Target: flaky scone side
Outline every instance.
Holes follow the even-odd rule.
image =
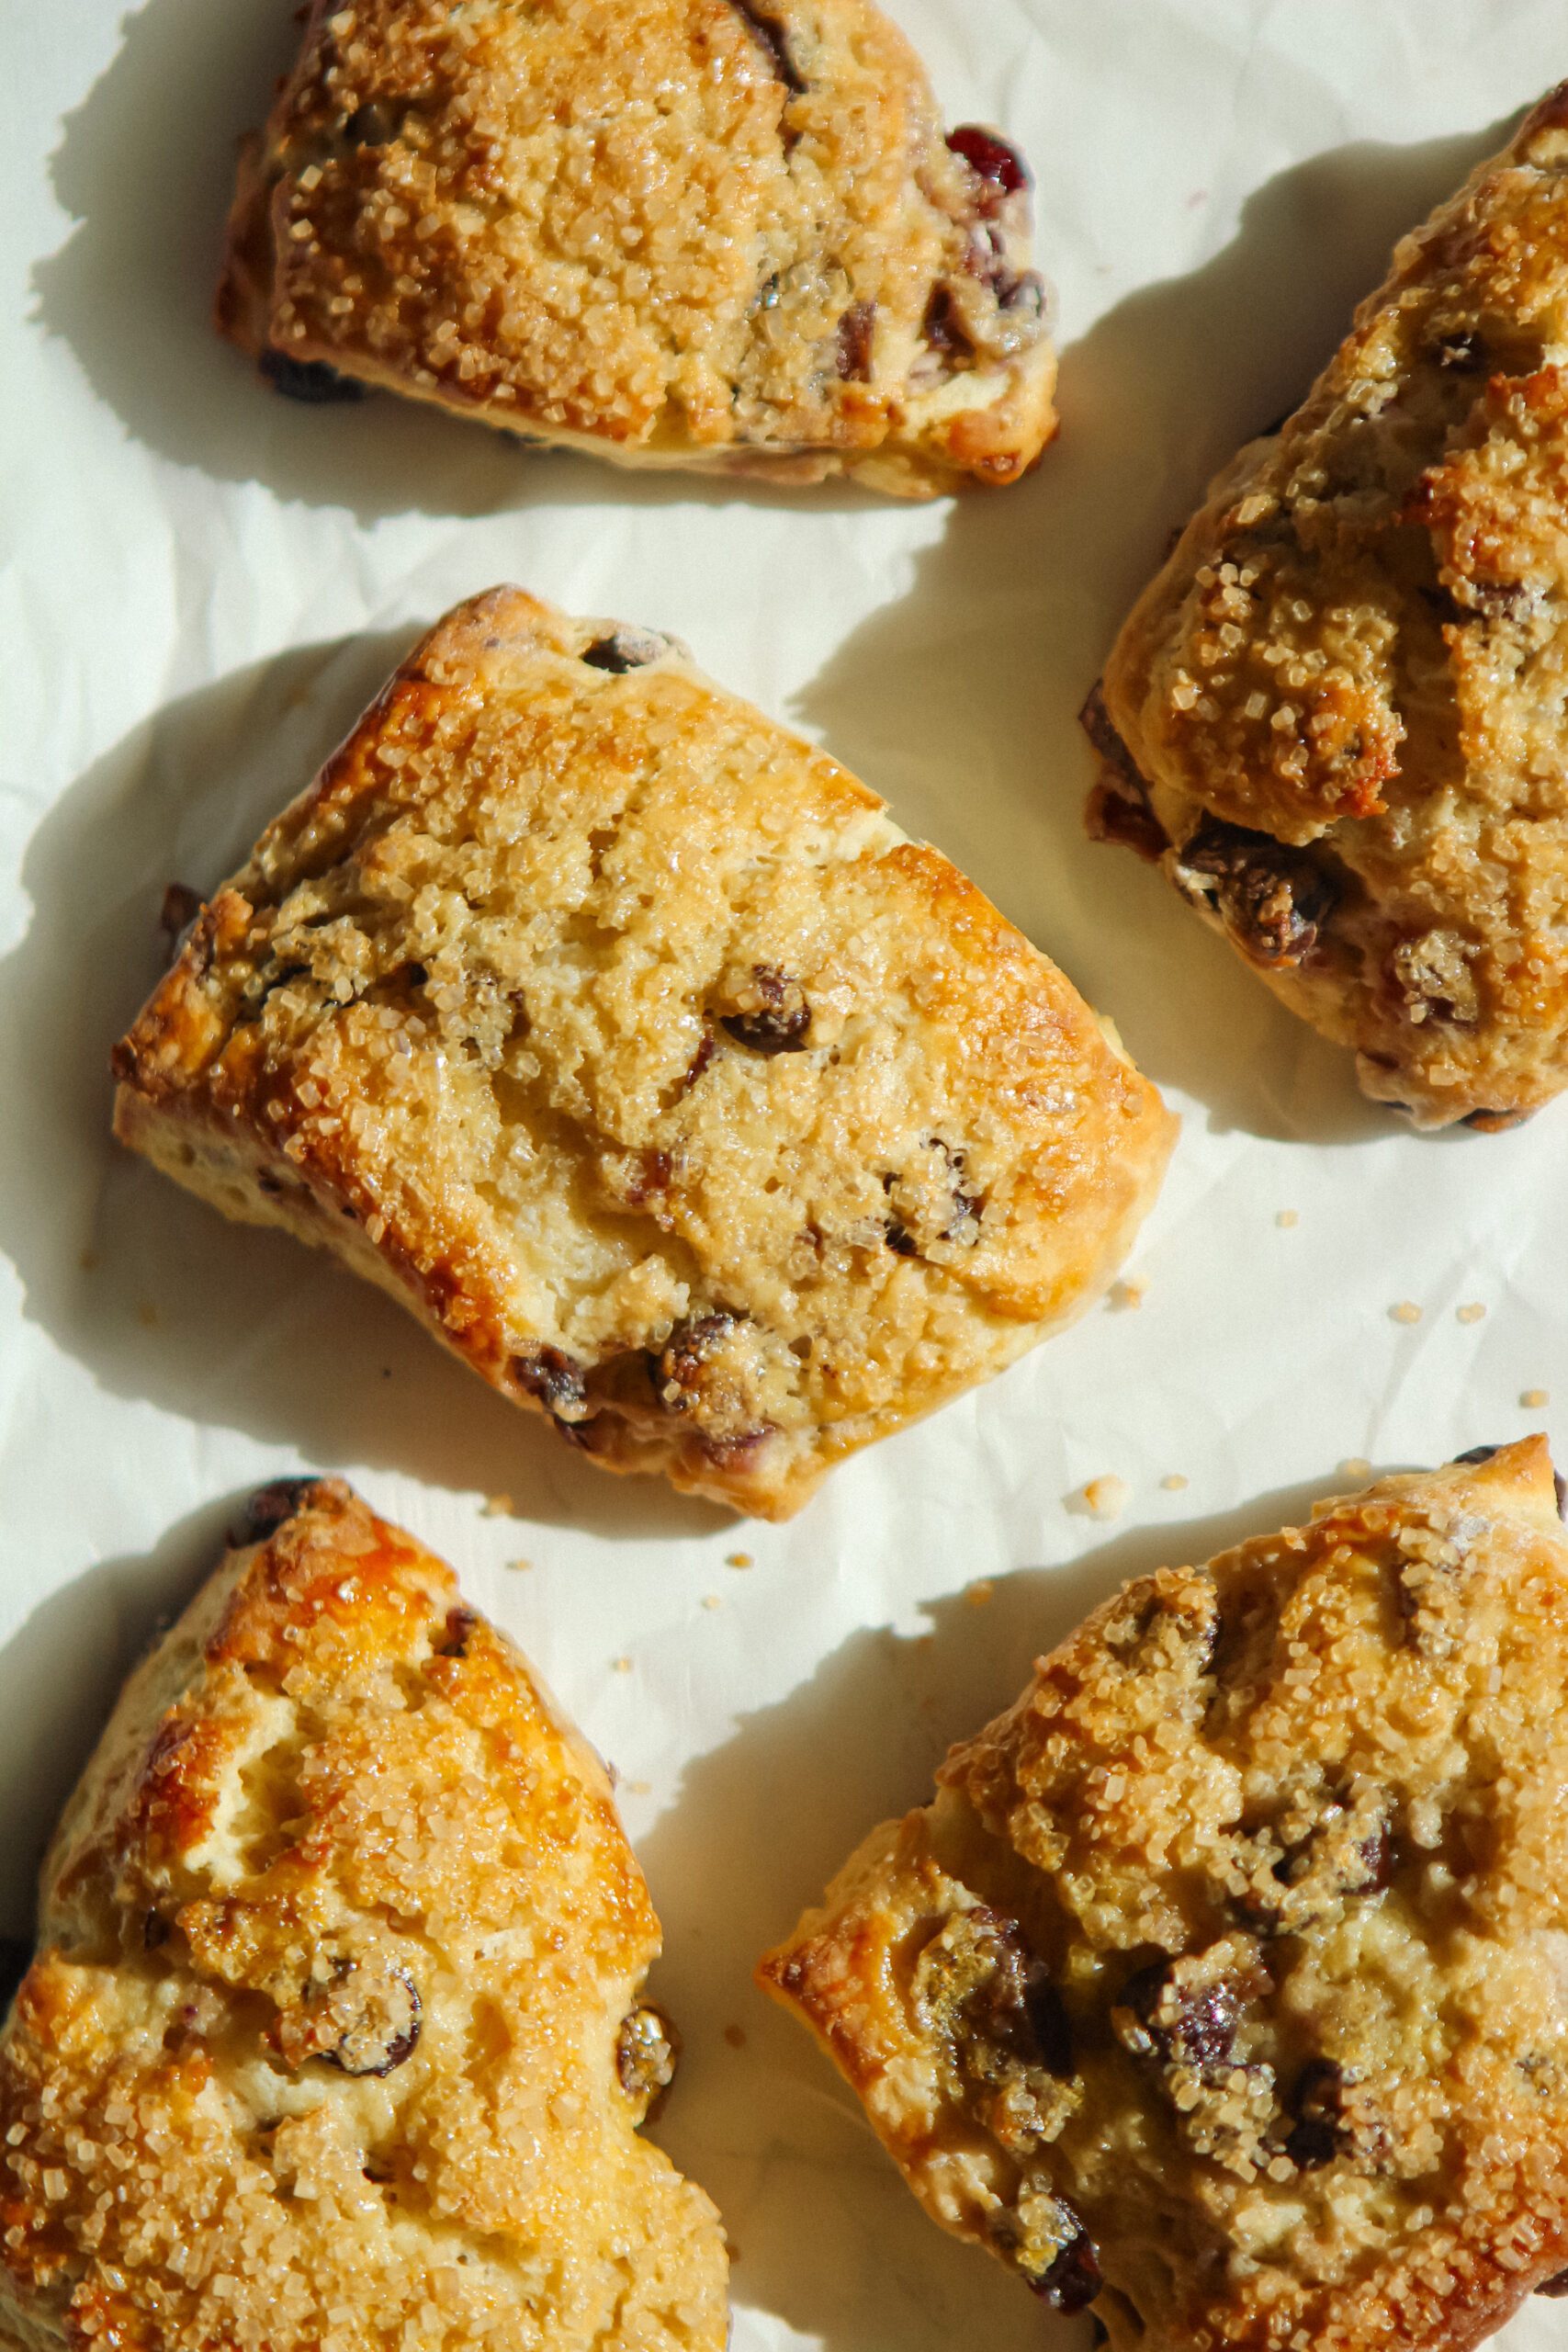
[[[131,1679],[62,1820],[43,1869],[38,1952],[0,2036],[0,2324],[33,2352],[110,2345],[132,2352],[372,2352],[438,2345],[457,2352],[719,2352],[726,2339],[726,2252],[715,2210],[636,2129],[673,2067],[671,2030],[637,1996],[660,1932],[598,1759],[558,1718],[513,1645],[461,1602],[452,1573],[333,1479],[263,1488],[219,1571]]]
[[[820,2038],[924,2206],[946,2228],[988,2247],[1057,2309],[1094,2308],[1116,2352],[1461,2351],[1501,2324],[1531,2290],[1563,2291],[1568,2251],[1568,1548],[1546,1443],[1535,1438],[1321,1506],[1311,1523],[1128,1585],[1044,1660],[1018,1704],[945,1762],[934,1804],[877,1831],[760,1974]]]
[[[1002,1369],[1088,1305],[1111,1277],[1160,1182],[1176,1124],[1064,978],[942,855],[899,834],[878,798],[829,759],[706,681],[671,641],[621,626],[568,619],[513,589],[461,606],[412,654],[343,749],[198,916],[172,969],[116,1054],[119,1136],[232,1216],[285,1226],[381,1283],[504,1395],[536,1410],[604,1467],[663,1472],[678,1486],[770,1518],[795,1510],[832,1464]]]
[[[868,0],[485,0],[455,12],[438,0],[313,0],[298,63],[242,166],[217,320],[283,390],[314,400],[382,385],[541,441],[616,459],[810,482],[841,472],[895,494],[926,496],[972,481],[1008,483],[1028,471],[1055,431],[1055,371],[1042,282],[1030,265],[1029,174],[997,135],[967,126],[944,141],[926,75],[907,41]]]
[[[1300,410],[1227,468],[1124,628],[1086,718],[1106,767],[1091,805],[1090,830],[1158,858],[1183,898],[1216,924],[1281,1001],[1334,1041],[1355,1048],[1362,1088],[1423,1125],[1508,1125],[1553,1097],[1568,1079],[1568,787],[1560,681],[1568,654],[1568,84],[1538,107],[1511,143],[1397,250],[1392,273]]]

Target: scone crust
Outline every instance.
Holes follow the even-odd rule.
[[[527,435],[633,463],[694,466],[806,481],[848,472],[879,489],[920,497],[975,481],[1004,485],[1028,471],[1055,431],[1055,366],[1041,282],[1031,268],[1028,186],[1011,159],[980,171],[944,143],[927,78],[908,42],[867,0],[487,0],[455,14],[439,0],[314,0],[297,66],[242,164],[217,313],[219,326],[287,383],[326,384],[324,371],[423,398]]]
[[[562,1722],[513,1645],[462,1603],[450,1571],[333,1479],[262,1490],[259,1516],[129,1685],[57,1832],[42,1871],[38,1953],[0,2035],[0,2326],[34,2352],[103,2345],[146,2352],[372,2352],[439,2344],[449,2352],[718,2352],[725,2340],[726,2250],[714,2209],[637,2130],[648,2098],[617,2052],[660,1932],[598,1759]]]
[[[1093,2307],[1119,2352],[1451,2352],[1482,2339],[1568,2262],[1568,1831],[1562,1803],[1568,1753],[1568,1554],[1545,1442],[1536,1439],[1323,1506],[1310,1524],[1127,1586],[1039,1666],[1011,1711],[949,1756],[933,1804],[876,1832],[760,1974],[818,2034],[923,2204],[948,2229],[989,2246],[1059,2308]]]
[[[1109,764],[1091,808],[1091,828],[1161,858],[1172,879],[1291,1008],[1358,1054],[1362,1088],[1427,1125],[1510,1124],[1554,1096],[1568,1076],[1568,774],[1561,719],[1568,606],[1568,84],[1533,111],[1513,141],[1396,251],[1392,272],[1299,412],[1227,468],[1128,622],[1107,665],[1097,738]]]
[[[416,650],[340,752],[214,897],[117,1056],[118,1135],[232,1215],[286,1225],[386,1285],[502,1393],[537,1408],[605,1467],[662,1470],[677,1484],[766,1517],[795,1510],[832,1463],[1003,1367],[1098,1295],[1123,1254],[1162,1175],[1175,1122],[1067,983],[943,857],[901,836],[874,796],[829,758],[707,683],[669,640],[558,615],[515,589],[461,606]]]

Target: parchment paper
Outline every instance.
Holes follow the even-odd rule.
[[[1568,1389],[1568,1106],[1504,1137],[1414,1138],[1359,1102],[1347,1059],[1297,1027],[1135,862],[1081,838],[1088,765],[1073,718],[1124,607],[1215,464],[1302,391],[1393,244],[1568,64],[1562,6],[1540,0],[891,0],[928,59],[950,119],[998,119],[1036,164],[1041,251],[1060,294],[1064,437],[1026,487],[930,507],[634,481],[581,459],[544,458],[396,401],[309,412],[265,394],[205,323],[236,132],[259,118],[294,37],[288,0],[11,1],[0,57],[5,251],[0,926],[0,1927],[23,1926],[37,1849],[130,1655],[205,1570],[239,1489],[299,1466],[340,1470],[449,1557],[621,1772],[624,1807],[668,1930],[660,1989],[687,2037],[663,2138],[721,2202],[736,2244],[737,2352],[931,2352],[1081,2340],[997,2268],[926,2222],[807,2040],[749,1987],[750,1964],[875,1818],[921,1799],[943,1745],[1013,1697],[1033,1656],[1122,1577],[1300,1514],[1349,1458],[1421,1463],[1549,1422],[1522,1395]],[[1185,1116],[1184,1141],[1134,1266],[1145,1301],[1107,1306],[992,1387],[843,1470],[794,1526],[760,1530],[594,1471],[494,1398],[379,1299],[285,1239],[231,1228],[109,1146],[106,1051],[154,975],[157,899],[170,877],[209,887],[307,776],[420,627],[457,598],[509,577],[570,608],[673,628],[715,675],[823,740],[964,865],[1104,1010]],[[1071,1498],[1108,1472],[1130,1488],[1120,1524],[1098,1525]],[[1568,2345],[1563,2306],[1535,2304],[1513,2341]]]

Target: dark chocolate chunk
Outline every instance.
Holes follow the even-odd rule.
[[[458,1606],[449,1611],[440,1638],[434,1646],[434,1654],[437,1657],[458,1659],[466,1658],[468,1637],[479,1622],[476,1611],[465,1606]]]
[[[1455,1464],[1478,1465],[1494,1458],[1500,1449],[1497,1444],[1483,1444],[1471,1448],[1453,1458]]]
[[[922,336],[931,349],[951,358],[972,353],[973,345],[961,322],[955,302],[948,287],[939,283],[932,289],[922,322]]]
[[[258,362],[260,371],[274,390],[285,397],[310,405],[335,404],[359,401],[366,397],[368,388],[357,379],[344,375],[325,361],[299,359],[270,345],[262,350]]]
[[[181,883],[173,882],[165,888],[160,907],[159,924],[169,942],[171,956],[177,952],[183,939],[201,911],[203,901],[198,892]]]
[[[1031,1951],[1019,1923],[985,1905],[964,1914],[964,1924],[976,1939],[978,1954],[991,1964],[962,2007],[967,2027],[1026,2066],[1040,2066],[1062,2081],[1072,2078],[1074,2068],[1071,2026],[1060,1996],[1045,1966]]]
[[[1538,2283],[1533,2291],[1537,2294],[1555,2299],[1568,2296],[1568,2269],[1563,2269]]]
[[[1122,1989],[1120,2006],[1136,2022],[1132,2032],[1122,2036],[1137,2053],[1191,2067],[1208,2079],[1224,2072],[1231,2065],[1240,2006],[1238,1989],[1224,1979],[1209,1984],[1188,1985],[1179,1980],[1178,1962],[1156,1962],[1136,1973]]]
[[[1173,876],[1185,896],[1215,910],[1240,948],[1257,962],[1273,967],[1297,967],[1311,955],[1338,898],[1335,885],[1307,854],[1263,834],[1206,816],[1191,837],[1173,854]]]
[[[1322,2058],[1310,2061],[1297,2079],[1287,2105],[1295,2120],[1284,2142],[1284,2153],[1303,2170],[1315,2169],[1334,2160],[1344,2143],[1344,2076],[1337,2063]]]
[[[373,147],[387,144],[397,136],[400,124],[400,109],[378,101],[370,101],[355,108],[344,123],[342,136],[352,144]]]
[[[1065,2199],[1059,2200],[1076,2225],[1076,2234],[1067,2241],[1043,2276],[1027,2280],[1032,2288],[1050,2307],[1067,2315],[1081,2312],[1093,2302],[1102,2288],[1103,2278],[1096,2250],[1089,2236]]]
[[[885,1239],[887,1247],[897,1254],[907,1257],[916,1257],[919,1254],[918,1245],[904,1226],[896,1219],[889,1222],[886,1229]]]
[[[611,633],[591,644],[580,657],[584,664],[613,674],[622,674],[657,662],[671,651],[671,640],[656,633],[619,623]]]
[[[836,364],[839,377],[844,381],[867,382],[871,380],[876,306],[874,302],[863,300],[852,304],[842,315],[839,326]]]
[[[155,1910],[150,1909],[142,1916],[141,1942],[144,1951],[152,1951],[161,1948],[168,1941],[173,1931],[168,1922]]]
[[[805,94],[807,85],[791,54],[786,28],[780,19],[752,0],[730,0],[769,57],[777,78],[793,96]]]
[[[682,1078],[679,1091],[682,1095],[691,1090],[704,1075],[712,1063],[718,1049],[716,1042],[711,1032],[706,1032],[692,1061]]]

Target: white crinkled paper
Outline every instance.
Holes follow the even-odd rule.
[[[1568,62],[1556,0],[892,0],[930,63],[948,119],[999,121],[1036,165],[1041,254],[1060,292],[1063,439],[1023,488],[924,507],[629,478],[583,460],[531,457],[482,431],[393,401],[310,412],[268,396],[206,324],[236,132],[259,118],[295,36],[288,0],[11,1],[3,49],[5,469],[0,480],[0,1779],[6,1817],[0,1928],[23,1926],[37,1849],[136,1647],[206,1568],[240,1489],[299,1466],[342,1471],[456,1563],[473,1598],[518,1636],[622,1779],[624,1807],[668,1932],[659,1990],[684,2030],[687,2055],[660,2137],[720,2201],[736,2244],[737,2352],[1026,2352],[1062,2331],[1012,2279],[925,2221],[807,2040],[750,1988],[750,1965],[874,1819],[921,1799],[943,1746],[1013,1697],[1032,1658],[1122,1577],[1300,1514],[1353,1457],[1405,1464],[1545,1424],[1524,1393],[1568,1389],[1568,1105],[1512,1136],[1415,1138],[1359,1102],[1347,1059],[1299,1028],[1144,868],[1081,834],[1089,763],[1073,721],[1119,617],[1217,461],[1295,401],[1391,248]],[[957,859],[1106,1012],[1186,1121],[1173,1172],[1133,1266],[1144,1302],[1107,1306],[988,1389],[846,1467],[793,1526],[750,1529],[646,1483],[613,1483],[490,1395],[381,1299],[285,1239],[231,1227],[109,1146],[107,1050],[154,974],[156,904],[168,878],[209,886],[308,775],[421,626],[459,597],[510,577],[570,608],[673,628],[716,677],[819,737]],[[1113,1530],[1071,1507],[1086,1480],[1114,1473],[1130,1496]],[[1568,2343],[1562,2306],[1536,2303],[1511,2331],[1517,2343]]]

